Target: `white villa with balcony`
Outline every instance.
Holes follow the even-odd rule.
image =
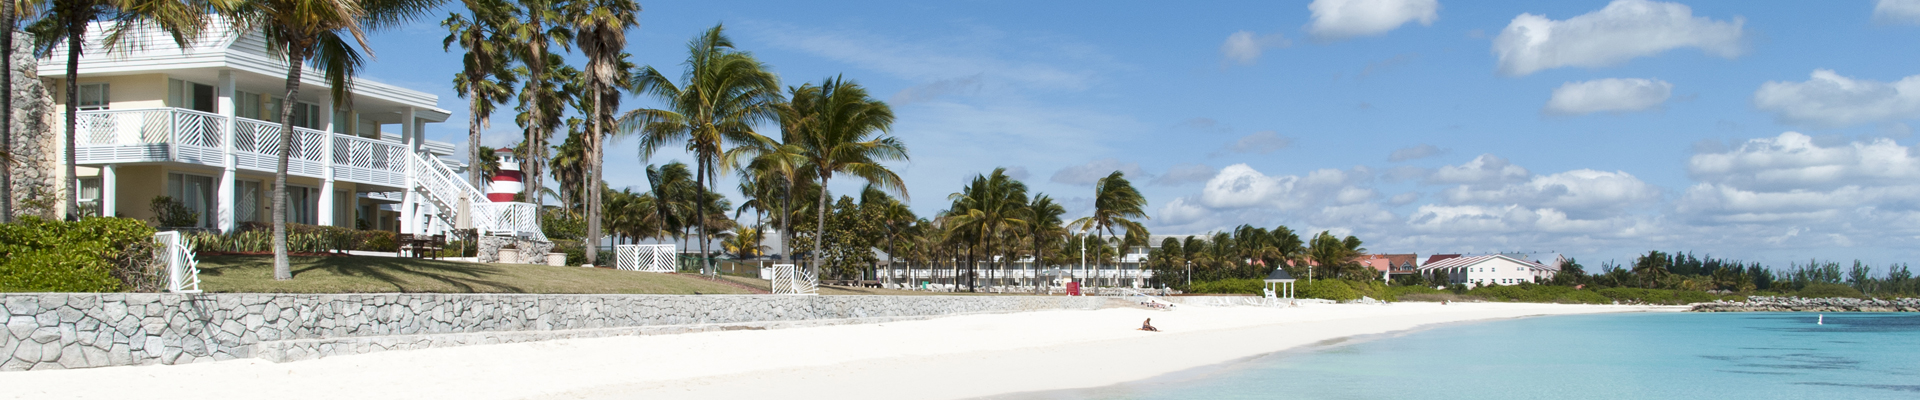
[[[456,151],[450,143],[424,140],[423,125],[445,121],[451,113],[438,107],[437,95],[356,78],[347,107],[336,107],[326,83],[309,68],[296,99],[284,99],[286,63],[270,55],[258,34],[238,35],[217,22],[201,40],[184,50],[156,31],[131,36],[141,44],[128,50],[110,51],[98,45],[106,26],[94,25],[77,76],[80,91],[76,154],[83,206],[99,214],[151,220],[150,200],[169,195],[200,215],[196,226],[226,232],[245,222],[272,222],[269,210],[281,131],[278,113],[283,102],[294,101],[295,144],[288,170],[289,222],[429,234],[455,229],[460,204],[472,204],[471,226],[492,233],[538,237],[537,210],[528,203],[494,203],[468,184],[460,163],[440,159]],[[55,119],[64,122],[65,53],[59,50],[40,62],[39,71],[56,100]],[[56,122],[53,133],[64,145],[63,122]]]

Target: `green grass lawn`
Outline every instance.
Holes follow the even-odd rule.
[[[607,269],[515,264],[489,264],[379,257],[291,257],[293,280],[279,281],[272,279],[272,256],[234,255],[230,256],[206,256],[199,261],[201,288],[205,292],[302,293],[380,293],[403,292],[452,293],[582,293],[653,294],[749,294],[748,290],[690,275],[631,272]]]

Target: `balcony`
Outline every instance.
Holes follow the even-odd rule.
[[[271,173],[277,171],[278,154],[282,141],[282,126],[276,123],[176,108],[82,111],[77,115],[76,162],[85,165],[129,163],[173,162],[225,168],[230,161],[236,169]],[[288,168],[289,175],[322,178],[330,167],[335,180],[399,188],[404,186],[407,167],[407,147],[403,143],[370,139],[296,127]]]

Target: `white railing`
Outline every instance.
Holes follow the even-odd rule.
[[[163,108],[159,109],[107,110],[85,112],[76,116],[77,158],[84,162],[128,162],[177,161],[208,165],[224,165],[224,157],[220,157],[222,142],[225,136],[224,117],[215,114],[183,109]]]
[[[773,269],[773,276],[771,280],[770,290],[773,294],[818,295],[818,279],[809,271],[799,268],[792,264],[774,264]]]
[[[334,144],[332,161],[336,168],[336,178],[394,186],[403,186],[405,181],[407,148],[401,144],[345,135],[335,134],[333,138]]]
[[[674,244],[631,244],[631,245],[615,245],[616,267],[621,270],[649,272],[676,272],[678,268],[678,258]]]
[[[427,200],[441,210],[455,210],[462,193],[468,198],[473,228],[492,235],[521,236],[543,241],[547,240],[539,226],[539,209],[535,204],[516,202],[491,202],[482,192],[468,184],[437,158],[422,156],[415,153],[412,169],[416,186]],[[444,212],[436,214],[444,221],[452,221],[456,216]]]
[[[181,233],[177,231],[156,232],[154,238],[159,247],[160,256],[167,266],[165,271],[168,281],[167,291],[177,293],[200,293],[197,264],[197,260],[190,242],[184,239]]]
[[[491,235],[514,236],[533,236],[545,240],[538,226],[538,207],[532,203],[510,202],[498,202],[494,203],[474,202],[471,206],[473,227]]]

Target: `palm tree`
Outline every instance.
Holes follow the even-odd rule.
[[[371,55],[364,32],[400,26],[434,9],[440,1],[431,0],[253,0],[238,3],[234,11],[236,25],[244,31],[261,28],[270,53],[280,56],[287,66],[284,101],[280,111],[281,135],[273,198],[273,236],[275,280],[291,280],[286,247],[287,171],[295,134],[292,115],[304,66],[310,62],[321,71],[331,90],[331,97],[337,106],[348,104],[352,76],[362,67],[363,57],[348,40],[349,36]]]
[[[733,43],[723,32],[723,27],[717,25],[688,43],[689,56],[683,63],[684,70],[681,81],[677,84],[652,67],[643,68],[635,79],[633,92],[653,95],[667,106],[663,109],[643,109],[631,111],[620,118],[622,130],[640,133],[640,152],[643,158],[650,158],[660,147],[680,141],[696,158],[696,183],[706,191],[716,174],[732,168],[732,164],[719,162],[729,146],[766,140],[753,130],[756,123],[775,119],[780,92],[777,76],[749,53],[736,50]],[[702,223],[700,233],[701,254],[708,254],[707,227]],[[703,260],[703,270],[711,269],[711,260]],[[707,214],[703,208],[695,211],[698,216]]]
[[[993,268],[993,241],[998,237],[1014,228],[1025,227],[1029,219],[1026,215],[1027,189],[1024,184],[1005,175],[1005,168],[997,168],[989,174],[977,175],[963,191],[948,195],[952,203],[948,220],[957,229],[964,230],[973,241],[987,256],[989,268]],[[973,290],[971,279],[974,274],[970,274],[969,292]]]
[[[692,173],[683,163],[672,162],[658,168],[649,165],[646,170],[650,185],[650,189],[655,199],[654,207],[651,211],[661,223],[659,228],[663,231],[659,237],[684,238],[684,230],[691,224],[687,222],[692,216],[693,200],[696,189],[692,180]]]
[[[547,47],[556,43],[567,51],[572,33],[568,28],[561,0],[518,0],[524,11],[520,23],[502,26],[513,39],[510,43],[518,48],[515,58],[522,61],[524,73],[528,78],[519,98],[521,110],[524,114],[525,142],[543,144],[524,156],[523,171],[526,178],[525,197],[540,204],[539,194],[543,183],[543,167],[546,159],[545,146],[553,128],[558,125],[561,105],[566,102],[565,95],[574,91],[556,90],[550,76],[557,67],[564,67],[564,58],[550,52]]]
[[[1359,239],[1353,236],[1348,236],[1343,239],[1339,238],[1327,231],[1323,231],[1311,240],[1307,251],[1310,258],[1316,264],[1327,269],[1330,275],[1337,278],[1366,279],[1374,275],[1369,273],[1358,273],[1354,270],[1357,265],[1353,260],[1357,257],[1364,254],[1366,250]]]
[[[469,162],[479,166],[481,157],[492,155],[483,153],[480,145],[482,132],[489,124],[489,118],[496,105],[503,104],[510,99],[515,77],[507,66],[512,54],[505,46],[510,42],[505,27],[515,23],[519,11],[514,3],[500,0],[461,0],[472,15],[471,19],[454,12],[440,24],[450,32],[443,42],[443,50],[449,51],[455,43],[467,51],[462,58],[463,69],[454,78],[455,89],[464,98],[469,99]],[[470,177],[474,188],[485,188],[487,174],[480,168],[471,168]]]
[[[1143,212],[1148,203],[1144,198],[1130,183],[1121,171],[1114,171],[1109,176],[1099,179],[1096,184],[1094,198],[1094,214],[1077,219],[1070,224],[1081,230],[1090,230],[1110,236],[1114,234],[1116,226],[1125,229],[1129,234],[1140,232],[1143,238],[1147,231],[1142,224],[1132,218],[1151,219]]]
[[[626,42],[626,29],[635,24],[639,6],[630,0],[590,0],[574,2],[574,26],[576,44],[589,59],[584,73],[589,108],[588,129],[583,145],[586,152],[587,182],[599,182],[602,178],[603,143],[609,133],[619,97],[617,84],[627,73],[621,66],[622,51]],[[589,185],[590,191],[587,195],[588,244],[597,247],[601,232],[599,215],[602,211],[600,185]],[[589,265],[597,262],[597,252],[588,252],[586,256]]]
[[[824,221],[828,193],[826,189],[835,173],[842,173],[857,177],[883,190],[896,191],[903,199],[908,197],[904,184],[898,175],[880,163],[881,161],[906,160],[908,156],[906,146],[893,136],[879,136],[889,130],[894,117],[888,105],[869,96],[866,90],[856,83],[837,77],[824,80],[817,91],[797,90],[796,95],[806,93],[808,97],[790,100],[801,113],[810,115],[793,138],[811,170],[817,177],[821,188],[817,210],[818,220]],[[822,255],[817,249],[821,248],[825,225],[816,223],[814,268],[818,268]]]
[[[1041,194],[1034,197],[1032,201],[1027,205],[1027,216],[1031,219],[1027,225],[1033,249],[1033,262],[1034,277],[1030,283],[1035,287],[1035,294],[1040,293],[1039,273],[1045,264],[1044,253],[1041,244],[1063,236],[1067,233],[1062,224],[1062,217],[1066,212],[1063,206],[1057,203],[1049,195]]]
[[[168,34],[179,47],[186,48],[201,34],[208,22],[208,12],[217,5],[224,10],[228,5],[225,0],[216,0],[212,3],[195,0],[51,0],[43,17],[28,28],[35,41],[36,55],[46,58],[62,41],[66,45],[65,106],[66,167],[66,203],[68,218],[73,219],[79,216],[78,192],[77,167],[77,117],[79,102],[78,68],[85,38],[91,22],[103,20],[113,23],[102,43],[107,49],[118,49],[127,32],[143,27],[154,26]],[[9,0],[7,4],[17,8],[29,6],[31,2],[15,3]],[[9,41],[5,45],[11,55],[11,25],[7,25]],[[6,13],[10,17],[21,13]],[[8,72],[12,68],[9,57]]]
[[[767,247],[762,245],[761,227],[756,225],[751,227],[745,226],[738,226],[730,233],[729,238],[721,243],[723,251],[740,259],[753,258],[761,256]]]

